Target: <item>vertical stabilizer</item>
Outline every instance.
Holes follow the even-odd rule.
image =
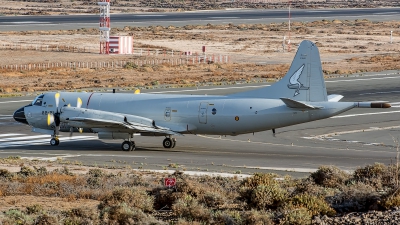
[[[293,60],[289,70],[285,76],[278,82],[270,86],[255,90],[234,94],[234,96],[253,97],[276,99],[281,98],[287,98],[299,101],[309,101],[314,102],[327,101],[327,95],[326,88],[323,76],[321,62],[319,52],[317,46],[312,42],[304,39],[301,43]]]

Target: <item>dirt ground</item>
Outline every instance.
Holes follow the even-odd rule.
[[[244,25],[217,25],[173,27],[152,26],[143,28],[135,27],[126,27],[122,29],[112,29],[112,35],[132,35],[134,39],[134,55],[99,55],[98,29],[80,29],[72,31],[40,31],[18,32],[0,32],[0,52],[3,56],[0,62],[0,93],[4,96],[17,93],[34,93],[51,90],[75,90],[91,88],[103,89],[112,88],[152,88],[159,85],[169,86],[216,85],[240,82],[259,82],[284,76],[295,54],[297,45],[305,39],[315,42],[319,48],[325,74],[328,79],[331,74],[345,74],[400,69],[400,37],[398,32],[400,21],[382,22],[373,22],[366,20],[345,21],[337,20],[324,20],[305,23],[292,23],[290,53],[288,44],[283,51],[283,36],[288,37],[287,23]],[[172,65],[168,63],[155,65],[142,63],[146,60],[176,60],[183,57],[180,53],[188,51],[202,56],[202,46],[206,46],[207,57],[217,56],[229,57],[229,63],[206,63],[191,65]],[[19,66],[46,63],[47,64],[65,62],[83,63],[116,62],[120,61],[144,64],[123,68],[78,68],[74,69],[60,68],[28,70]],[[394,30],[392,43],[390,43],[390,30]],[[86,49],[79,52],[71,52],[73,48]],[[9,68],[19,65],[18,70]],[[156,50],[160,53],[157,56],[153,55]],[[149,56],[145,52],[153,52]],[[174,50],[174,56],[169,55]],[[139,52],[144,53],[140,57]]]

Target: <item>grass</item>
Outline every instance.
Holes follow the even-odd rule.
[[[178,171],[169,177],[176,177],[176,187],[168,188],[163,185],[164,174],[133,171],[126,173],[111,173],[99,168],[92,168],[85,174],[73,174],[67,167],[50,171],[43,167],[28,166],[22,165],[19,172],[11,172],[5,169],[0,170],[0,196],[4,198],[14,196],[34,196],[58,198],[73,202],[86,199],[99,201],[97,208],[79,208],[59,209],[56,204],[52,207],[33,202],[27,202],[25,207],[10,208],[0,213],[0,221],[4,224],[37,224],[39,220],[43,224],[152,224],[219,224],[223,223],[242,224],[311,224],[315,216],[338,216],[354,212],[361,212],[373,209],[382,211],[400,206],[400,191],[396,183],[394,165],[374,164],[359,168],[351,174],[331,166],[321,166],[317,171],[302,179],[294,179],[288,176],[278,180],[275,174],[258,173],[245,179],[203,176],[191,177]],[[14,161],[17,166],[22,161],[17,157],[0,160],[4,162]]]

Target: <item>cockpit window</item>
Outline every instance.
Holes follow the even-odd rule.
[[[44,95],[41,95],[37,97],[33,100],[32,105],[38,106],[42,106],[43,100]]]

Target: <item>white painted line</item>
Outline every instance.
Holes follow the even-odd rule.
[[[20,100],[18,101],[10,101],[0,102],[0,104],[5,103],[11,103],[24,102],[32,102],[32,100]]]
[[[143,15],[132,15],[135,17],[163,17],[167,15],[157,14],[150,14],[146,15],[142,14]]]
[[[200,89],[182,90],[169,91],[153,92],[147,92],[143,94],[151,94],[168,93],[185,92],[205,91],[212,90],[217,90],[234,89],[252,88],[258,87],[262,87],[271,86],[269,85],[261,85],[257,86],[246,86],[234,87],[216,88],[204,89]]]
[[[375,80],[393,79],[400,79],[400,76],[396,76],[398,77],[384,77],[374,78],[362,79],[358,79],[342,80],[337,80],[331,81],[333,80],[328,81],[324,81],[327,83],[331,83],[344,82],[362,81]]]
[[[339,116],[329,117],[332,118],[338,118],[353,117],[358,116],[371,115],[384,114],[399,113],[400,111],[391,111],[387,112],[383,112],[369,113],[359,114],[355,114],[345,115]]]
[[[41,145],[45,144],[50,145],[49,142],[50,142],[50,138],[46,139],[31,140],[23,141],[19,141],[15,143],[6,142],[2,143],[0,143],[0,148],[12,147],[19,146],[39,145]],[[78,137],[74,138],[64,137],[60,138],[59,137],[60,141],[66,142],[69,142],[85,140],[91,140],[98,139],[97,137],[93,136],[80,136]],[[30,137],[28,136],[26,137],[24,137],[24,139],[28,139]],[[50,135],[46,135],[47,137]]]
[[[24,140],[28,140],[41,138],[48,137],[49,139],[50,135],[35,135],[33,136],[25,136],[21,137],[7,138],[0,139],[0,142],[15,141]]]
[[[16,136],[19,135],[23,135],[25,134],[14,133],[11,133],[7,134],[0,134],[0,137]]]
[[[396,93],[400,93],[400,91],[392,91],[388,92],[372,92],[368,93],[358,94],[362,96],[363,95],[368,95],[381,94]]]
[[[209,17],[207,18],[214,19],[237,19],[241,17]]]

